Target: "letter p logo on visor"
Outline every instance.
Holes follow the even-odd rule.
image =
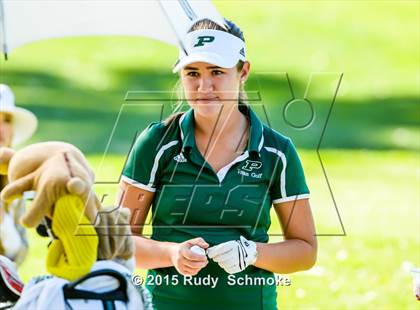
[[[195,47],[204,46],[205,43],[210,43],[214,41],[215,39],[215,37],[213,36],[200,36],[196,39],[198,39],[198,42],[193,46]]]
[[[179,58],[173,69],[174,74],[186,66],[195,62],[203,62],[224,68],[232,68],[240,61],[246,61],[245,42],[239,38],[229,33],[224,31],[205,29],[201,29],[186,34],[183,40],[185,50],[180,48],[179,54]]]

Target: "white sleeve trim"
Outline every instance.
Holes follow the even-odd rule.
[[[307,199],[310,198],[310,194],[299,194],[301,195],[296,195],[282,198],[276,199],[275,199],[271,202],[274,204],[286,202],[297,200],[303,199]]]
[[[152,187],[141,183],[127,177],[123,175],[122,174],[121,180],[137,188],[145,190],[152,192],[155,192],[156,190],[157,189]]]

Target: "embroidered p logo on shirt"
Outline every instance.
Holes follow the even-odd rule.
[[[262,162],[258,161],[246,160],[244,167],[243,165],[242,168],[243,170],[251,172],[249,171],[251,171],[259,169],[262,167]]]

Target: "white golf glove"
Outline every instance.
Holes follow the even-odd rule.
[[[227,273],[232,274],[240,272],[244,270],[248,266],[254,264],[257,258],[257,250],[255,242],[247,240],[241,235],[239,240],[230,241],[211,247],[207,249],[207,253],[208,257],[212,259],[220,265]]]

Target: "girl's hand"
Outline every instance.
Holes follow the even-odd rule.
[[[240,236],[239,240],[230,241],[219,244],[208,249],[207,253],[208,257],[212,259],[220,265],[227,273],[232,274],[240,272],[247,268],[249,265],[253,265],[257,258],[257,247],[255,242],[248,240],[242,236]]]
[[[196,245],[204,249],[208,249],[209,244],[205,242],[203,238],[194,238],[181,243],[175,244],[170,250],[170,257],[173,265],[179,273],[185,276],[193,276],[197,274],[200,270],[208,264],[207,256],[203,255],[197,254],[190,250],[192,246]]]

